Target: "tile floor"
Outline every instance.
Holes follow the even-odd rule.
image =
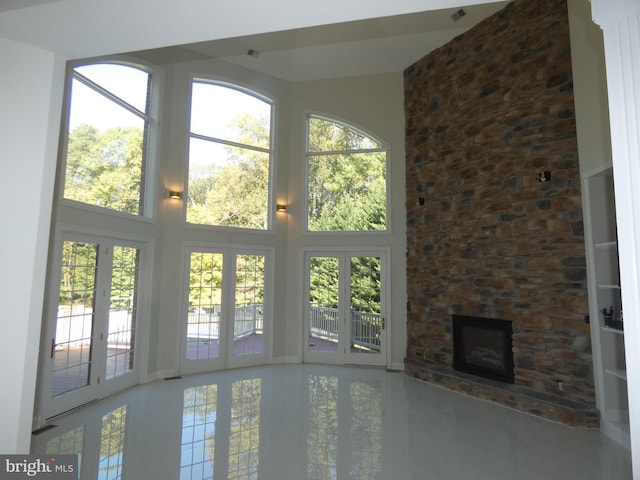
[[[331,479],[538,480],[558,479],[569,480],[632,479],[629,452],[594,430],[573,429],[411,379],[400,373],[375,369],[313,365],[287,365],[259,367],[196,375],[139,386],[55,419],[55,427],[33,436],[32,453],[75,453],[80,455],[80,479],[252,479],[275,480]]]

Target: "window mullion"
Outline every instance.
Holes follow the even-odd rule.
[[[378,148],[374,149],[363,149],[341,150],[337,150],[317,151],[319,152],[311,151],[307,151],[307,156],[320,156],[343,155],[348,155],[370,153],[386,152],[388,150],[384,148]]]
[[[135,115],[147,121],[152,121],[151,117],[145,112],[141,111],[99,85],[76,71],[73,71],[73,78],[99,93]]]
[[[270,148],[259,147],[250,145],[217,138],[195,133],[190,133],[191,138],[194,138],[206,141],[208,141],[224,145],[243,149],[247,149],[263,153],[271,154],[272,152]]]

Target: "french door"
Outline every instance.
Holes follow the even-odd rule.
[[[373,252],[366,254],[345,251],[341,252],[306,252],[305,257],[305,317],[304,355],[305,361],[327,363],[385,366],[387,362],[386,347],[386,306],[384,273],[386,256],[384,252]]]
[[[268,355],[266,337],[269,331],[269,314],[270,282],[266,281],[270,266],[271,253],[267,251],[246,249],[198,247],[186,247],[184,292],[183,296],[180,373],[191,373],[224,368],[254,365],[266,362]]]
[[[140,269],[144,247],[143,243],[73,234],[62,234],[57,242],[54,272],[49,290],[47,333],[41,357],[41,415],[47,418],[136,384],[139,359],[138,343],[140,291]]]

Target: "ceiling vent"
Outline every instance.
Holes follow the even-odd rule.
[[[466,15],[466,14],[465,10],[461,8],[452,15],[451,16],[454,21],[458,21],[459,20]]]

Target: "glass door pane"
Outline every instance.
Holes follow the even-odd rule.
[[[338,345],[340,337],[341,325],[339,306],[339,258],[327,256],[312,256],[309,261],[308,348],[308,352],[338,352]]]
[[[52,383],[52,396],[56,396],[80,389],[89,385],[91,376],[94,314],[95,290],[98,261],[98,244],[65,241],[63,247],[58,306],[54,339],[52,343],[53,374]]]
[[[265,257],[261,255],[236,255],[234,324],[233,331],[233,355],[247,355],[263,353],[264,349],[263,338],[264,318],[263,314],[264,310],[265,268]]]
[[[381,345],[383,322],[381,303],[381,257],[354,257],[350,259],[351,266],[350,273],[350,319],[349,323],[350,339],[350,354],[372,354],[379,355],[381,351]]]
[[[134,365],[134,350],[136,326],[137,302],[137,283],[139,267],[139,249],[129,247],[115,246],[113,252],[110,305],[108,317],[107,336],[107,348],[106,379],[108,380],[124,374],[132,370]]]
[[[366,256],[354,255],[347,251],[325,254],[319,252],[307,255],[305,259],[308,273],[306,286],[308,297],[305,314],[306,330],[305,360],[318,362],[383,366],[387,360],[384,350],[385,338],[383,267],[384,254],[379,254]]]
[[[220,357],[220,333],[222,301],[223,253],[192,252],[190,256],[190,274],[188,292],[188,304],[186,342],[186,350],[185,354],[187,360],[196,360],[216,358]]]

